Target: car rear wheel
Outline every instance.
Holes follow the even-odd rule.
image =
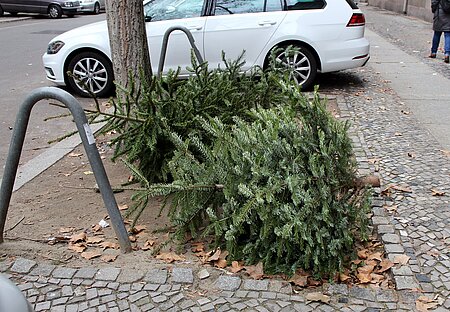
[[[100,5],[97,1],[94,6],[93,14],[94,14],[96,15],[100,13]]]
[[[279,48],[275,55],[274,62],[275,60],[275,66],[283,68],[290,70],[290,78],[304,89],[310,88],[314,81],[316,77],[317,73],[317,64],[316,60],[314,56],[306,47],[300,46],[288,46],[290,47],[283,46],[285,47]]]
[[[62,14],[62,9],[57,5],[50,5],[48,9],[48,13],[49,17],[53,19],[60,18],[61,18]]]
[[[67,76],[67,81],[69,85],[75,93],[81,96],[86,97],[90,96],[91,93],[98,97],[102,97],[110,95],[114,89],[113,78],[113,73],[112,66],[109,60],[101,54],[93,52],[82,52],[74,57],[69,63],[67,69],[71,74]]]

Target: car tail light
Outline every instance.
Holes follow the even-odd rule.
[[[362,26],[366,25],[365,24],[365,19],[364,14],[360,13],[353,13],[353,14],[349,21],[347,25],[347,27]]]

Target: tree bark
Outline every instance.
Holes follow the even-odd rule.
[[[149,79],[152,75],[150,56],[145,27],[143,1],[141,0],[106,0],[106,13],[110,43],[113,67],[116,85],[117,84],[128,89],[130,83],[129,74],[134,79],[136,87],[140,87],[141,77],[141,70],[145,78]]]

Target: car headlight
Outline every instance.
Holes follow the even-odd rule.
[[[47,50],[47,54],[56,54],[65,44],[64,42],[60,41],[56,41],[49,43]]]
[[[74,6],[73,2],[64,2],[63,5],[65,7],[73,7]]]

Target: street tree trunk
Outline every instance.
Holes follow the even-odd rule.
[[[141,79],[140,73],[141,71],[148,80],[152,74],[149,49],[148,46],[145,26],[143,0],[106,0],[106,13],[109,35],[114,75],[116,84],[126,88],[130,87],[130,81],[129,77],[130,73],[135,82],[139,88]]]

